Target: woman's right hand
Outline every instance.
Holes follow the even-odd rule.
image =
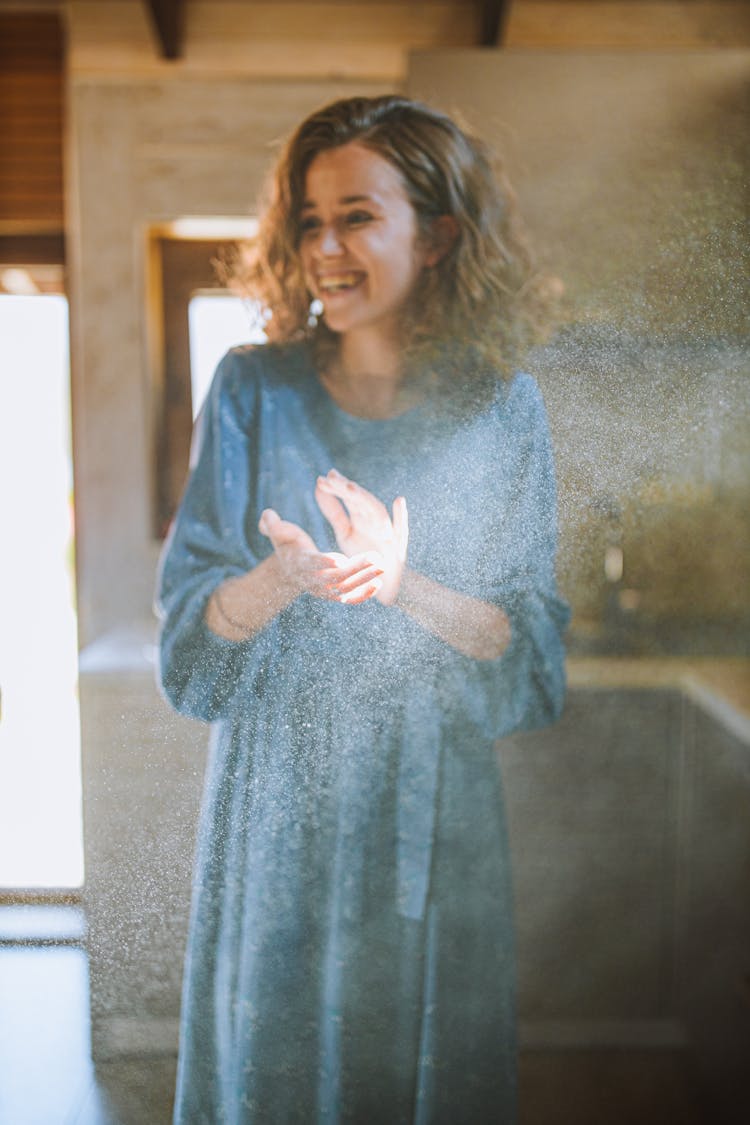
[[[310,536],[298,525],[282,519],[274,509],[263,510],[258,525],[260,532],[269,538],[285,579],[300,593],[305,592],[317,597],[350,605],[366,601],[377,593],[383,571],[376,560],[367,553],[349,558],[336,552],[321,554]]]
[[[326,476],[317,477],[315,496],[319,507],[332,526],[338,546],[346,553],[369,552],[369,558],[380,560],[383,578],[377,597],[384,605],[393,605],[397,599],[406,562],[409,532],[406,500],[402,495],[393,502],[392,516],[383,502],[375,495],[341,474],[332,468]]]

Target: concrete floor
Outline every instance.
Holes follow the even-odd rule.
[[[0,1124],[5,1125],[169,1125],[171,1114],[176,1061],[173,1057],[130,1058],[92,1065],[88,1007],[88,967],[82,939],[83,916],[43,908],[34,921],[27,908],[21,913],[24,933],[20,932],[14,908],[0,908]],[[521,1061],[521,1125],[716,1125],[716,1118],[700,1112],[695,1079],[685,1052],[665,1049],[638,1052],[606,1050],[524,1051]]]

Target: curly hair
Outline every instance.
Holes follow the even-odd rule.
[[[337,337],[322,321],[310,316],[311,299],[306,285],[299,254],[301,212],[307,171],[317,154],[355,141],[389,161],[396,168],[415,213],[419,233],[426,236],[436,218],[447,215],[455,219],[459,231],[452,245],[433,269],[423,271],[410,300],[403,331],[404,358],[409,368],[445,367],[447,361],[459,361],[464,375],[509,377],[516,371],[527,348],[541,337],[549,322],[555,284],[538,272],[518,214],[514,195],[501,169],[495,170],[486,146],[446,115],[422,103],[397,95],[354,97],[333,102],[310,115],[290,137],[277,163],[255,241],[237,261],[234,281],[266,310],[268,338],[280,343],[309,338],[320,361],[330,354]]]

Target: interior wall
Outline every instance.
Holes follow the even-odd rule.
[[[750,102],[750,53],[746,51],[490,51],[418,52],[411,59],[408,91],[461,114],[503,156],[544,268],[563,283],[562,332],[529,360],[543,388],[551,418],[560,482],[561,537],[560,576],[574,610],[574,643],[622,651],[745,652],[750,621],[750,423],[747,388],[750,377],[750,337],[746,312],[750,298],[750,250],[744,234],[750,166],[747,125]],[[608,582],[603,562],[609,546],[624,551],[622,579]]]

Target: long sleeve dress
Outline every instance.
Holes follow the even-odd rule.
[[[163,691],[178,711],[214,724],[199,831],[182,1009],[175,1121],[187,1125],[400,1125],[457,1125],[514,1121],[516,1096],[515,977],[509,861],[495,739],[555,720],[565,694],[562,634],[568,616],[555,585],[555,487],[548,431],[540,391],[526,374],[498,384],[494,400],[461,418],[430,401],[390,420],[367,420],[344,413],[321,386],[304,345],[233,349],[220,364],[198,425],[191,476],[162,556],[157,600],[161,615],[160,674]],[[397,609],[375,601],[349,607],[302,594],[253,638],[237,643],[218,637],[204,624],[205,603],[218,583],[254,568],[272,549],[256,524],[266,506],[307,530],[321,550],[336,549],[331,530],[314,501],[315,478],[334,467],[387,502],[404,494],[410,513],[409,566],[447,586],[502,606],[511,622],[512,644],[498,660],[473,661],[442,642]]]

